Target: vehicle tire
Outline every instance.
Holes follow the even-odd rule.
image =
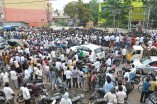
[[[139,84],[140,83],[140,79],[136,79],[134,80],[135,84]]]
[[[144,76],[142,79],[142,82],[145,82],[147,78],[149,78],[151,82],[152,78],[153,77],[148,76]]]
[[[112,73],[115,73],[115,69],[112,69]]]
[[[138,91],[141,92],[142,90],[142,86],[144,85],[139,85],[138,87]]]
[[[23,103],[24,101],[24,100],[23,96],[17,96],[19,97],[15,100],[19,103]]]
[[[122,77],[123,75],[123,71],[117,71],[117,75],[118,77]]]
[[[143,75],[144,75],[144,72],[141,68],[140,70],[140,74]]]

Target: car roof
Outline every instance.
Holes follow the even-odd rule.
[[[143,50],[142,46],[134,46],[136,45],[133,46],[134,50]]]
[[[94,50],[101,47],[102,46],[100,46],[93,44],[84,44],[79,46],[84,46],[92,50]]]
[[[150,56],[151,60],[153,61],[157,61],[157,56]]]

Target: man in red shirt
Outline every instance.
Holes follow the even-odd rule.
[[[155,41],[153,45],[154,46],[157,48],[157,42]]]

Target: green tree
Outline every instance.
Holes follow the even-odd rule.
[[[145,6],[146,15],[147,19],[146,17],[147,21],[146,22],[148,23],[148,27],[150,27],[157,28],[157,5],[156,7],[157,3],[157,0],[142,0]],[[149,19],[148,21],[148,17],[149,15]]]
[[[92,0],[88,3],[89,5],[89,9],[91,10],[90,15],[90,21],[93,21],[95,25],[96,24],[98,23],[98,9],[99,5],[98,0]]]
[[[89,19],[90,13],[91,11],[88,6],[84,4],[81,0],[75,2],[74,1],[72,2],[70,2],[65,6],[64,11],[67,15],[69,15],[71,19],[73,19],[75,23],[78,21],[79,21],[79,25],[85,25],[85,24]]]
[[[129,10],[131,6],[131,0],[125,0],[124,2],[120,2],[120,0],[107,0],[107,2],[105,2],[106,8],[106,9],[99,14],[100,16],[100,18],[105,18],[105,24],[104,22],[103,26],[107,26],[108,28],[108,26],[115,27],[125,27],[127,26],[128,18]]]

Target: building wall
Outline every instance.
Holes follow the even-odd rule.
[[[1,22],[5,21],[4,20],[4,12],[3,7],[4,9],[3,3],[4,5],[3,0],[0,0],[0,25],[1,27]]]
[[[45,0],[5,0],[5,20],[11,22],[9,21],[14,22],[24,22],[29,23],[30,26],[43,26],[47,25],[47,13],[46,8],[47,10],[47,3],[49,3]]]

